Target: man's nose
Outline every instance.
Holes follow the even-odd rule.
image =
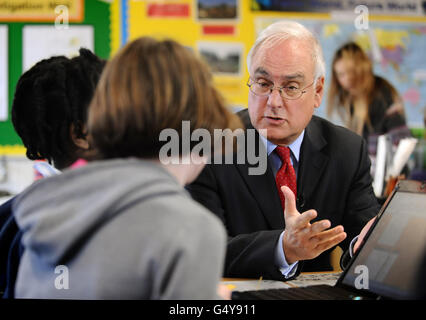
[[[281,96],[280,89],[276,88],[274,88],[268,97],[268,101],[267,103],[269,107],[282,107],[283,105],[283,100]]]

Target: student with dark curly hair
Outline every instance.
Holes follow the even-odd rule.
[[[59,55],[39,62],[21,76],[17,84],[12,105],[12,121],[15,129],[27,150],[26,155],[30,160],[46,159],[59,170],[65,169],[80,158],[90,158],[93,153],[86,138],[86,128],[87,110],[106,61],[100,59],[89,50],[82,48],[79,55],[71,59]],[[23,249],[20,242],[21,238],[21,233],[12,214],[12,204],[16,198],[12,198],[0,207],[0,296],[7,298],[14,298],[14,286],[18,265]]]
[[[71,59],[61,56],[48,59],[41,61],[22,75],[18,82],[12,107],[12,121],[15,129],[27,150],[26,155],[30,160],[46,159],[58,169],[63,169],[69,166],[77,159],[83,157],[89,147],[86,138],[86,130],[85,126],[87,114],[87,108],[91,100],[105,62],[101,60],[87,49],[80,49],[80,56]]]

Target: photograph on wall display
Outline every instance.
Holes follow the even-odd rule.
[[[238,0],[196,0],[196,6],[197,10],[196,17],[200,20],[212,20],[216,21],[237,19],[238,15]]]
[[[206,62],[211,69],[213,73],[218,75],[222,75],[241,76],[241,69],[243,46],[241,43],[213,42],[198,42],[198,50],[200,55]]]

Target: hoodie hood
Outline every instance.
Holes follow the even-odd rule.
[[[22,241],[25,246],[42,258],[45,263],[53,265],[61,264],[65,259],[71,259],[85,242],[94,234],[96,230],[130,206],[150,198],[171,194],[182,193],[188,196],[186,192],[178,183],[174,177],[158,164],[151,161],[136,159],[117,159],[94,162],[80,168],[65,170],[62,174],[37,181],[18,196],[13,203],[13,210],[18,226],[24,233]]]

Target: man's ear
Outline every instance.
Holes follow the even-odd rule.
[[[73,142],[77,147],[84,150],[88,150],[90,147],[87,137],[87,129],[85,125],[77,125],[78,127],[73,123],[72,122],[70,129],[70,135]],[[77,137],[77,136],[76,132],[80,132],[84,135],[81,137]]]
[[[324,84],[325,80],[323,76],[316,80],[315,91],[314,103],[314,107],[317,108],[321,105],[322,98],[324,93]]]

